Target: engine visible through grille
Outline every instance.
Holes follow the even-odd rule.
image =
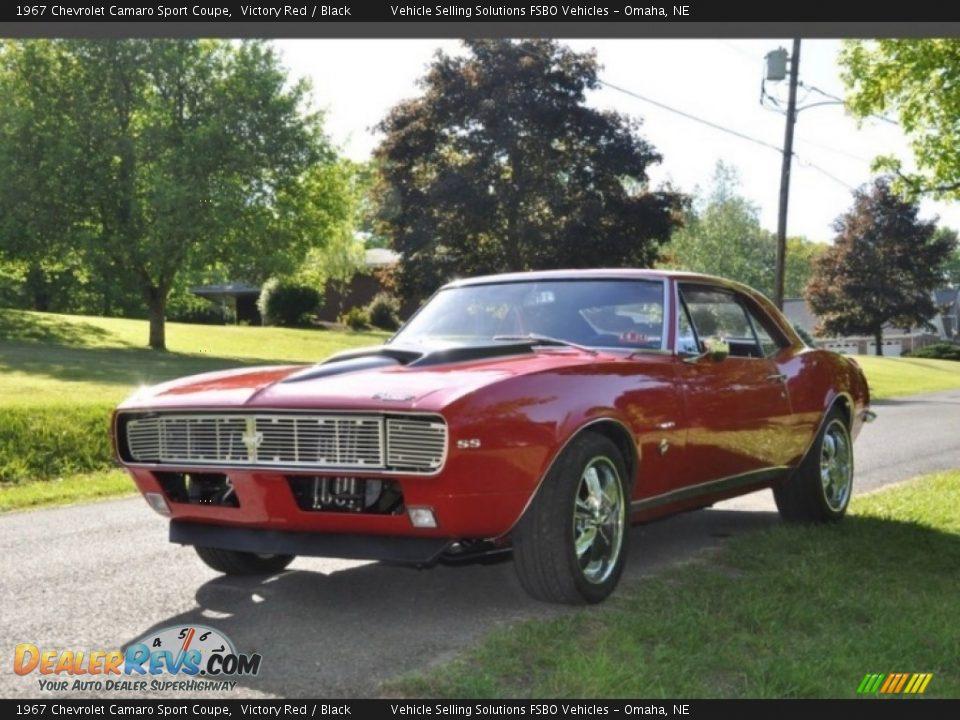
[[[447,427],[440,417],[312,414],[171,414],[120,417],[120,449],[126,461],[156,464],[298,467],[339,469],[346,468],[431,473],[441,469],[446,453]]]

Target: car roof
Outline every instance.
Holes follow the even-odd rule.
[[[599,268],[597,269],[566,269],[495,274],[455,280],[443,286],[443,289],[478,285],[532,281],[567,280],[628,279],[664,280],[670,278],[701,282],[734,288],[750,290],[746,285],[716,276],[677,270],[617,268]]]

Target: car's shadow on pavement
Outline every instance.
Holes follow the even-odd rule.
[[[502,561],[444,564],[424,570],[375,564],[344,563],[343,569],[331,571],[329,563],[307,558],[297,560],[286,573],[258,578],[217,577],[197,588],[196,607],[144,628],[139,637],[165,626],[208,624],[230,637],[240,653],[260,653],[263,658],[259,676],[239,679],[240,684],[260,692],[287,697],[368,697],[380,695],[380,681],[444,661],[499,624],[521,619],[552,616],[572,609],[533,601],[522,590],[508,555]],[[635,579],[693,557],[727,538],[780,522],[775,513],[707,509],[632,528],[625,580]]]

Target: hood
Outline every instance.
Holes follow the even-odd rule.
[[[595,361],[594,356],[573,348],[553,348],[545,352],[535,352],[529,343],[497,344],[471,347],[422,350],[385,346],[341,353],[317,365],[276,366],[241,369],[191,376],[140,390],[123,403],[120,409],[201,408],[224,408],[303,409],[309,408],[399,410],[437,410],[480,388],[511,377]]]

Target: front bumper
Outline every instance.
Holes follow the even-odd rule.
[[[388,563],[426,565],[436,562],[454,541],[447,538],[337,534],[284,531],[224,526],[175,520],[170,523],[169,540],[174,543],[253,553],[341,558],[359,560],[374,560]]]

